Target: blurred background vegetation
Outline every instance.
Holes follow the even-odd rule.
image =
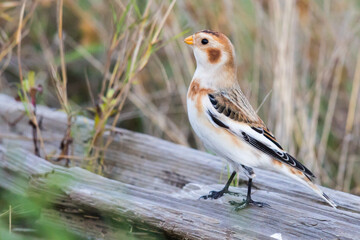
[[[9,1],[0,1],[0,92],[16,97],[30,106],[27,115],[33,124],[37,136],[41,141],[41,132],[35,110],[37,103],[65,111],[68,115],[69,127],[76,116],[83,115],[95,120],[93,136],[89,139],[86,157],[100,160],[110,142],[101,142],[106,124],[145,133],[199,149],[203,147],[192,131],[186,116],[186,92],[196,66],[191,49],[183,43],[183,38],[199,30],[210,29],[223,32],[231,39],[235,47],[237,56],[238,78],[243,91],[250,100],[255,109],[260,106],[258,112],[285,148],[313,170],[322,185],[360,195],[360,192],[360,150],[360,116],[359,112],[360,60],[360,3],[355,0],[313,1],[309,0],[279,1],[254,0],[226,1],[113,0],[37,0]],[[20,203],[1,192],[0,221],[1,230],[7,229],[9,207]],[[70,126],[61,143],[60,159],[71,155],[71,132]],[[38,155],[46,154],[40,149]]]

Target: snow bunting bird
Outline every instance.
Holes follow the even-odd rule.
[[[256,202],[251,199],[251,192],[252,180],[255,176],[252,166],[275,171],[285,174],[309,187],[323,198],[327,203],[336,209],[336,204],[312,181],[315,177],[311,171],[284,150],[254,110],[242,92],[236,79],[235,53],[233,45],[224,34],[208,30],[203,30],[186,38],[184,42],[192,46],[196,61],[197,67],[187,93],[187,100],[188,116],[192,127],[207,148],[228,161],[232,166],[234,171],[223,189],[219,191],[212,191],[207,195],[201,198],[219,199],[225,193],[230,193],[228,189],[237,172],[242,171],[249,177],[247,198],[243,202],[238,204],[237,208],[240,209],[250,204],[262,207],[264,203]]]

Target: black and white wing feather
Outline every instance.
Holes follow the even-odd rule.
[[[259,150],[273,158],[291,166],[292,167],[304,173],[306,177],[310,179],[315,178],[314,174],[302,164],[289,154],[285,152],[274,136],[269,130],[258,116],[242,93],[240,89],[234,89],[232,90],[221,91],[207,95],[209,100],[205,103],[209,118],[213,123],[219,127],[227,129],[231,133],[235,135],[253,147]]]

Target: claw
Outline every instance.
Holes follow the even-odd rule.
[[[250,205],[254,205],[258,207],[272,207],[269,204],[261,202],[254,201],[251,199],[245,199],[240,203],[233,201],[228,202],[235,207],[235,211],[238,211],[247,207]]]
[[[205,199],[205,200],[209,198],[212,199],[217,199],[221,197],[225,194],[227,194],[235,196],[240,196],[240,194],[235,192],[231,192],[227,190],[222,189],[221,191],[210,191],[208,195],[201,196],[199,199]]]
[[[217,199],[223,196],[224,192],[225,194],[226,192],[222,190],[220,191],[210,191],[208,195],[201,196],[200,199],[209,199],[207,198],[213,199]]]
[[[198,198],[201,199],[206,199],[204,200],[208,199],[208,195],[204,195]]]

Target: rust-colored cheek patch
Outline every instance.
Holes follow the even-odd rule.
[[[211,63],[215,63],[219,61],[221,56],[221,51],[218,49],[212,48],[207,50],[209,60]]]

